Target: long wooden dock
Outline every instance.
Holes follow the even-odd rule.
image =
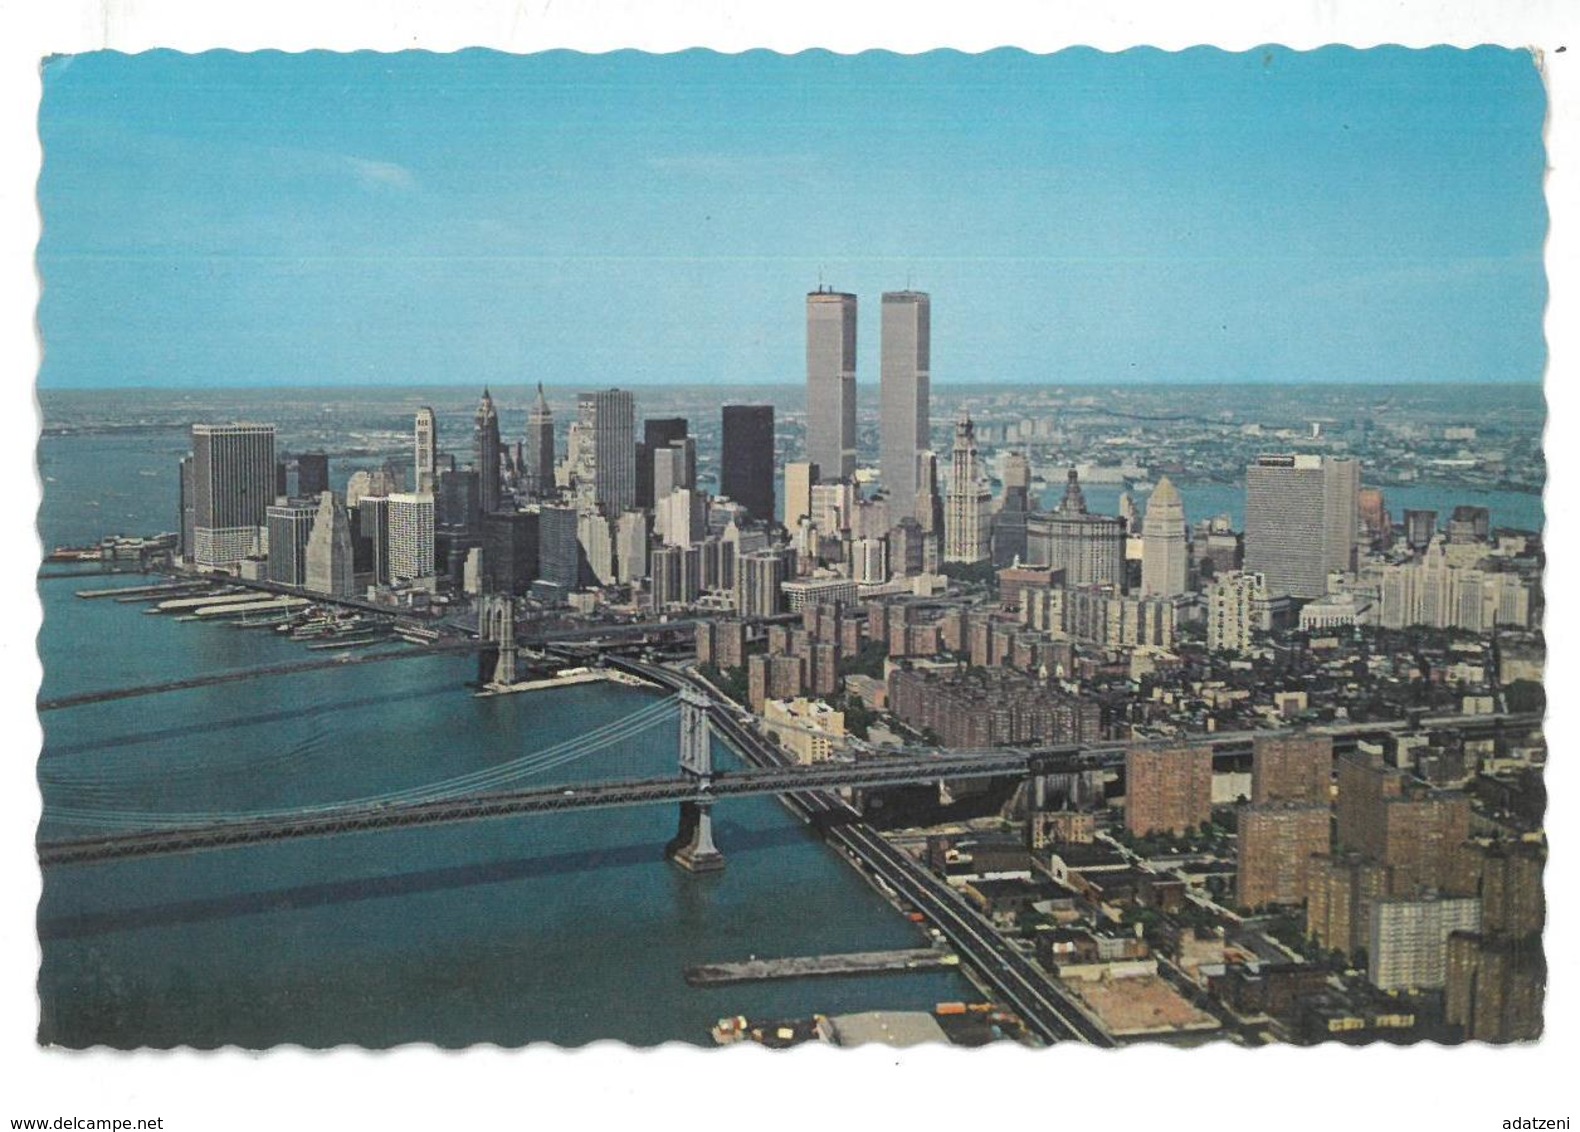
[[[699,965],[684,970],[685,981],[692,986],[713,986],[796,978],[919,972],[950,968],[958,965],[958,956],[940,947],[752,960]]]

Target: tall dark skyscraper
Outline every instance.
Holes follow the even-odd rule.
[[[539,513],[539,563],[538,576],[542,581],[556,585],[565,593],[577,590],[581,579],[581,554],[578,537],[578,517],[575,507],[545,506]]]
[[[806,460],[819,466],[824,482],[853,477],[856,466],[856,364],[857,296],[821,289],[807,295],[807,339]]]
[[[722,409],[722,448],[720,488],[722,493],[745,507],[753,519],[763,522],[772,522],[775,516],[774,483],[774,413],[772,405],[731,405]]]
[[[501,494],[501,442],[497,412],[489,392],[485,386],[475,419],[474,442],[474,459],[479,478],[479,506],[484,515],[499,509]]]
[[[275,499],[275,429],[274,425],[246,424],[219,425],[195,424],[192,429],[193,542],[192,559],[199,568],[233,567],[251,552],[267,522],[267,509]]]
[[[389,498],[385,496],[366,496],[359,501],[355,512],[356,524],[356,536],[368,540],[368,570],[375,584],[384,585],[392,581],[389,566]]]
[[[317,497],[329,489],[328,455],[322,452],[302,453],[296,457],[298,478],[296,495],[300,497]]]
[[[475,469],[442,470],[438,477],[436,500],[436,525],[452,531],[476,533],[480,530],[479,476]]]
[[[918,483],[918,454],[930,447],[930,297],[925,293],[909,291],[882,294],[880,390],[880,475],[889,494],[892,519],[915,514]]]
[[[522,463],[522,487],[528,497],[547,497],[555,492],[555,447],[553,418],[540,381],[537,387],[537,397],[529,413]]]
[[[636,506],[650,510],[655,506],[654,469],[654,454],[669,447],[674,442],[688,438],[688,421],[684,418],[649,418],[644,421],[643,440],[636,445]]]
[[[688,438],[688,421],[684,418],[646,418],[643,427],[643,441],[650,450],[668,446],[674,442]]]
[[[269,532],[269,550],[267,577],[271,582],[301,587],[306,581],[306,552],[311,533],[319,508],[304,501],[269,506],[267,510],[267,524]]]
[[[532,511],[498,512],[482,518],[483,569],[482,588],[485,593],[525,593],[539,573],[539,535],[540,513]]]

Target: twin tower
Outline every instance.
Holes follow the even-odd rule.
[[[917,454],[930,448],[930,296],[925,293],[907,290],[882,294],[880,395],[880,476],[892,499],[913,502],[919,485]],[[807,296],[807,397],[806,460],[817,465],[822,482],[852,478],[856,469],[856,381],[857,295],[820,288]]]

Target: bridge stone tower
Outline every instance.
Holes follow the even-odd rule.
[[[706,796],[712,779],[711,735],[708,723],[709,701],[705,695],[688,686],[679,693],[681,703],[679,763],[682,774],[696,782],[699,792],[698,799],[681,803],[679,832],[666,848],[666,855],[681,867],[696,873],[720,871],[724,868],[725,859],[713,843],[711,824],[712,799]]]
[[[502,687],[516,683],[515,601],[511,596],[502,594],[486,594],[478,598],[479,637],[484,641],[497,647],[497,661],[489,683],[493,686]]]

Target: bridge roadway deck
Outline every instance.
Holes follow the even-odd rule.
[[[250,669],[209,674],[153,684],[72,694],[38,701],[36,707],[39,712],[65,709],[95,703],[132,698],[253,679],[293,674],[346,666],[415,659],[454,653],[474,652],[480,647],[477,641],[454,641],[363,655],[343,655],[325,659],[286,663]]]
[[[325,669],[340,666],[410,659],[443,654],[475,652],[487,643],[470,637],[441,640],[412,649],[280,664],[244,670],[208,674],[179,680],[66,695],[37,701],[36,708],[40,712],[66,709],[102,702],[141,697],[214,685]],[[637,623],[620,626],[603,626],[550,634],[528,633],[520,638],[521,643],[530,647],[551,640],[588,638],[602,639],[638,636],[675,628],[673,623]],[[236,583],[272,593],[300,597],[300,592],[259,583]],[[338,600],[334,603],[389,614],[393,611],[375,605]],[[214,605],[223,603],[224,595],[214,598]],[[692,628],[693,622],[684,622],[681,627]]]
[[[799,796],[820,791],[927,783],[942,780],[1069,772],[1120,765],[1130,744],[1116,743],[1036,749],[1006,749],[879,757],[851,762],[826,762],[805,766],[792,764],[726,710],[713,713],[714,724],[739,751],[762,749],[750,769],[717,773],[706,786],[686,776],[529,789],[440,800],[374,805],[328,805],[291,814],[42,843],[37,847],[43,866],[86,863],[320,836],[571,810],[707,800],[770,794]],[[672,670],[627,660],[611,660],[611,665],[673,690],[683,682]],[[433,649],[372,657],[430,655]],[[340,661],[280,667],[295,671]],[[1477,726],[1494,726],[1494,721],[1472,716]],[[1464,725],[1468,717],[1451,717]]]
[[[869,763],[752,768],[720,774],[704,789],[694,778],[680,777],[542,788],[433,801],[366,806],[328,806],[288,815],[110,835],[102,837],[39,843],[40,862],[47,866],[148,856],[311,837],[582,809],[605,808],[800,792],[841,787],[865,787],[934,781],[940,778],[978,778],[1026,772],[1026,754],[1012,752],[991,757],[971,756],[875,760]]]

